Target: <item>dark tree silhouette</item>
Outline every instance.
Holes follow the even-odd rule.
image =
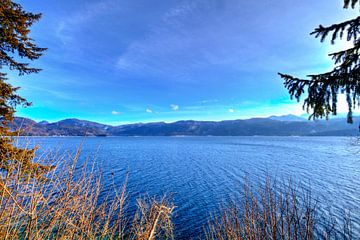
[[[41,69],[30,67],[29,63],[24,61],[31,61],[39,58],[46,49],[38,47],[35,43],[33,39],[29,37],[30,27],[41,18],[41,14],[36,14],[23,10],[22,6],[10,0],[0,0],[0,116],[1,122],[0,131],[0,176],[6,177],[11,176],[12,172],[21,170],[26,175],[32,177],[36,176],[44,171],[46,167],[33,163],[33,159],[35,150],[20,149],[14,146],[11,136],[17,133],[9,130],[9,124],[13,120],[16,106],[21,105],[25,107],[31,105],[27,100],[17,94],[18,87],[13,87],[8,81],[6,71],[15,71],[20,75],[36,73]],[[0,178],[0,185],[2,183]],[[2,173],[6,173],[4,176]]]
[[[337,115],[337,106],[338,94],[345,94],[348,106],[348,114],[347,119],[348,123],[353,123],[352,110],[359,106],[360,88],[360,58],[359,54],[360,46],[359,36],[360,32],[360,15],[359,17],[337,24],[326,27],[321,25],[317,28],[311,34],[318,38],[323,42],[326,38],[330,38],[332,45],[338,39],[344,39],[353,43],[353,47],[334,53],[329,54],[334,61],[335,65],[334,69],[328,72],[320,74],[308,75],[309,79],[300,79],[287,74],[278,73],[285,80],[284,85],[288,90],[291,97],[299,101],[307,90],[307,95],[304,101],[304,107],[310,115],[309,119],[316,119],[326,117],[327,120],[330,114]],[[344,8],[354,8],[359,4],[359,0],[344,0]]]

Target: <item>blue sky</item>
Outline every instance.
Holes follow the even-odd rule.
[[[320,42],[308,34],[319,24],[327,25],[356,16],[356,11],[342,10],[342,0],[319,0],[315,1],[275,0],[250,1],[240,0],[99,0],[52,0],[42,1],[18,0],[27,10],[43,13],[43,19],[32,28],[32,36],[40,46],[49,48],[45,55],[32,65],[44,69],[40,74],[20,77],[10,72],[11,83],[22,87],[20,93],[33,103],[32,107],[25,109],[19,108],[17,115],[38,120],[54,121],[66,118],[78,118],[116,125],[133,122],[174,121],[182,119],[209,120],[235,119],[285,114],[302,114],[301,104],[291,101],[276,72],[290,73],[299,76],[329,70],[333,65],[326,53],[350,45],[343,41],[334,46]]]

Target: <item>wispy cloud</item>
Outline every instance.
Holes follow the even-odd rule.
[[[152,109],[148,108],[145,110],[147,113],[153,113]]]
[[[204,0],[192,1],[186,0],[179,3],[166,11],[160,21],[150,26],[147,35],[143,38],[133,41],[118,58],[115,66],[120,70],[130,71],[139,74],[149,74],[179,77],[183,77],[184,74],[211,66],[223,66],[229,69],[236,70],[258,68],[258,61],[267,61],[266,67],[273,70],[273,66],[267,66],[273,63],[268,58],[276,58],[264,50],[263,42],[255,41],[252,33],[255,29],[249,29],[244,20],[246,16],[238,13],[233,9],[238,9],[240,13],[243,8],[250,4],[241,3],[241,1],[231,1],[223,6],[219,7],[218,1],[210,1]],[[244,35],[243,32],[250,32]],[[245,58],[242,56],[250,56]],[[232,7],[225,7],[227,5]]]
[[[201,103],[204,104],[216,103],[220,101],[217,99],[208,99],[206,100],[202,100]]]
[[[80,27],[84,24],[91,20],[93,20],[97,17],[103,14],[108,14],[112,10],[119,8],[121,5],[119,0],[103,0],[101,1],[97,1],[90,3],[86,4],[83,8],[79,8],[77,12],[71,16],[66,16],[66,18],[61,21],[59,21],[58,26],[55,32],[58,37],[64,42],[68,41],[72,38],[69,34],[70,31]]]
[[[113,115],[119,115],[121,113],[119,112],[114,110],[110,113]]]
[[[67,91],[62,91],[50,89],[48,87],[44,87],[32,86],[28,85],[24,90],[31,91],[32,93],[36,92],[38,94],[44,95],[48,95],[54,98],[65,100],[80,101],[84,100],[84,99],[80,97],[70,93]]]
[[[228,110],[230,113],[234,113],[236,111],[234,109],[230,109]]]
[[[118,59],[116,65],[118,69],[140,73],[163,74],[167,74],[171,72],[177,75],[185,73],[192,69],[196,69],[209,64],[209,61],[213,61],[214,57],[213,55],[223,51],[223,47],[218,44],[219,35],[214,33],[208,27],[214,24],[208,24],[202,19],[206,16],[200,14],[201,11],[210,11],[213,6],[206,1],[183,1],[165,12],[162,20],[155,25],[150,26],[148,33],[145,38],[132,42]],[[224,57],[225,51],[221,55],[217,57],[217,62]],[[211,44],[211,51],[207,46],[210,44],[204,44],[204,41]],[[198,24],[194,28],[194,22]],[[214,49],[214,47],[219,48],[219,45],[221,49]]]
[[[179,106],[175,104],[171,104],[170,106],[173,111],[175,111],[179,110]]]

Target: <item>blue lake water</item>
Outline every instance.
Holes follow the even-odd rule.
[[[171,195],[172,200],[177,207],[174,214],[175,232],[178,238],[188,239],[197,236],[203,232],[203,227],[209,218],[210,214],[226,201],[240,196],[244,179],[248,175],[251,181],[255,183],[263,182],[266,175],[270,175],[279,179],[286,179],[291,178],[299,181],[307,187],[311,186],[313,196],[330,209],[336,217],[341,218],[343,208],[350,210],[356,222],[354,228],[359,230],[360,214],[360,144],[354,145],[354,139],[342,137],[90,137],[86,138],[76,137],[35,137],[28,139],[31,144],[39,144],[41,153],[56,149],[60,152],[64,151],[75,152],[76,148],[83,142],[83,147],[80,162],[96,155],[96,164],[102,170],[104,177],[104,187],[112,185],[111,172],[115,175],[115,183],[118,187],[123,183],[125,174],[129,172],[128,192],[130,203],[134,203],[136,198],[146,195],[153,196]]]

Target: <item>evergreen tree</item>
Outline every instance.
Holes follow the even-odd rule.
[[[353,47],[334,53],[329,54],[335,62],[335,66],[333,70],[320,74],[308,75],[309,79],[300,79],[287,74],[278,73],[285,80],[284,85],[288,89],[290,96],[298,101],[307,92],[303,107],[311,114],[309,119],[328,118],[330,114],[337,115],[337,106],[338,94],[345,94],[348,106],[348,114],[347,119],[348,123],[353,123],[352,110],[360,105],[359,99],[360,95],[360,42],[359,38],[360,30],[360,15],[359,17],[340,23],[325,27],[321,25],[317,28],[311,34],[318,38],[323,42],[326,38],[330,38],[332,45],[338,39],[344,39],[353,43]],[[359,0],[344,0],[344,8],[354,8],[359,4]]]
[[[40,69],[31,67],[28,62],[19,62],[23,60],[31,61],[39,58],[46,49],[38,47],[35,43],[33,39],[29,37],[30,27],[41,18],[41,14],[35,14],[24,10],[21,5],[10,0],[0,0],[0,117],[1,121],[0,132],[0,172],[5,173],[0,176],[11,176],[14,171],[20,171],[26,176],[31,177],[40,176],[47,168],[43,166],[36,164],[32,161],[34,156],[35,150],[20,149],[14,146],[11,136],[17,133],[9,130],[9,124],[13,121],[16,108],[19,105],[26,107],[31,105],[28,101],[17,94],[19,87],[13,87],[8,81],[6,71],[15,71],[20,75],[38,73]]]

